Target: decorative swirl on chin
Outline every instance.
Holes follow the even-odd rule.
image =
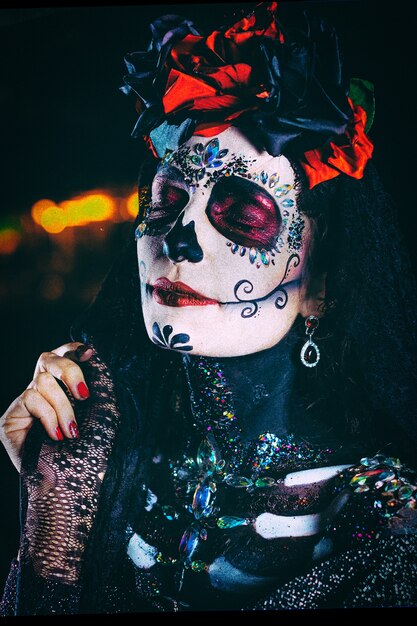
[[[291,268],[290,265],[293,260],[294,262],[292,266],[295,269],[300,263],[300,259],[299,255],[294,253],[288,259],[283,279],[281,281],[277,287],[274,291],[279,292],[279,294],[275,300],[275,307],[279,309],[283,309],[288,301],[288,294],[282,285],[283,282],[287,276]]]
[[[269,298],[274,294],[278,292],[278,294],[275,300],[275,307],[282,310],[286,305],[288,301],[288,294],[283,284],[291,269],[298,267],[301,259],[298,254],[294,253],[288,258],[283,277],[278,285],[269,293],[267,295],[260,298],[251,300],[240,297],[238,291],[242,294],[248,294],[252,293],[254,286],[249,280],[245,279],[240,280],[234,287],[234,294],[238,302],[248,303],[248,306],[244,307],[241,313],[241,318],[251,318],[258,312],[259,308],[258,303]]]
[[[248,279],[243,279],[238,282],[235,286],[234,290],[234,294],[236,298],[239,302],[249,302],[251,306],[244,307],[241,313],[241,318],[249,318],[256,314],[259,308],[259,307],[256,301],[252,301],[240,298],[238,294],[239,289],[242,287],[243,293],[248,294],[252,292],[254,288],[252,283]]]

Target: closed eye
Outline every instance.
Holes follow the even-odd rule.
[[[162,223],[168,223],[175,220],[179,214],[189,202],[189,193],[181,172],[173,167],[167,167],[157,173],[152,184],[152,189],[151,206],[147,218],[147,222],[151,223],[155,222]]]
[[[243,246],[272,249],[281,230],[282,218],[278,207],[273,197],[266,191],[250,180],[235,176],[221,178],[215,185],[210,196],[206,211],[207,216],[212,225],[224,236]]]

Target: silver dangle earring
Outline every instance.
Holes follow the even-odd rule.
[[[320,352],[318,346],[312,341],[312,337],[319,324],[319,318],[313,315],[311,315],[305,319],[306,332],[308,338],[302,348],[300,355],[301,362],[307,367],[315,367],[320,359]]]

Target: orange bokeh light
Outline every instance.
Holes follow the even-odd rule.
[[[135,190],[132,194],[127,197],[126,201],[126,205],[128,212],[129,216],[136,218],[139,209],[138,202],[138,194]]]
[[[59,205],[66,213],[68,226],[81,226],[93,222],[105,221],[110,219],[114,216],[116,200],[110,194],[101,192],[93,192],[72,198],[71,200],[61,202]]]
[[[41,220],[44,210],[57,205],[54,202],[48,199],[41,199],[35,203],[32,207],[31,211],[31,215],[33,220],[36,224],[41,225]]]
[[[10,254],[14,252],[18,246],[20,242],[21,238],[21,234],[17,230],[10,228],[6,228],[1,230],[0,231],[0,254]]]
[[[56,234],[63,231],[67,225],[66,213],[63,209],[56,205],[43,209],[40,219],[41,225],[47,232],[52,234]]]
[[[46,199],[42,199],[34,204],[31,211],[33,221],[43,227],[48,233],[55,234],[62,232],[67,227],[83,226],[91,223],[111,220],[116,221],[137,216],[137,195],[133,193],[124,198],[117,197],[104,190],[93,190],[58,203]]]

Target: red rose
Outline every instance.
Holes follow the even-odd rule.
[[[173,115],[186,111],[198,111],[210,118],[196,126],[195,134],[214,135],[231,125],[232,121],[248,110],[256,109],[259,105],[259,98],[265,98],[268,94],[253,69],[255,60],[259,55],[259,45],[254,39],[261,37],[282,38],[276,27],[274,15],[277,5],[273,3],[259,5],[251,16],[244,18],[224,32],[215,31],[206,37],[190,34],[173,46],[165,62],[165,67],[168,73],[165,93],[162,100],[165,115]]]

